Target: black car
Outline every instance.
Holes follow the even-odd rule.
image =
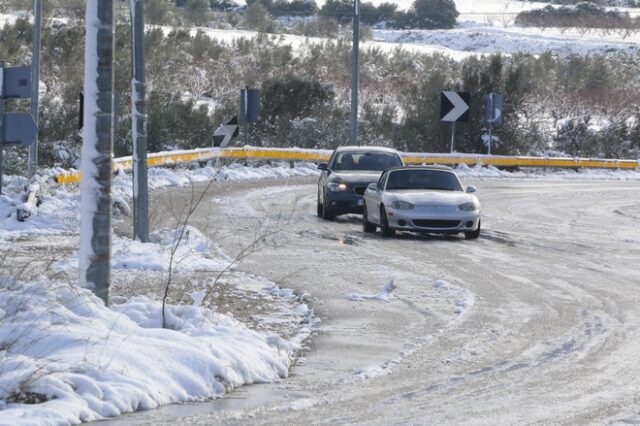
[[[333,220],[336,215],[351,213],[363,213],[363,195],[367,186],[371,183],[377,182],[382,172],[387,169],[404,165],[400,156],[394,149],[375,147],[340,147],[333,152],[328,163],[320,163],[317,168],[322,170],[318,183],[317,206],[317,215],[327,220]]]

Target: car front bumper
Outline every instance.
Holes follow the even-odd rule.
[[[357,194],[353,190],[347,191],[327,191],[326,194],[328,205],[336,214],[340,214],[355,213],[359,214],[363,213],[364,201],[363,197]]]
[[[407,210],[388,209],[387,213],[389,226],[394,229],[416,232],[435,233],[453,233],[474,231],[478,228],[480,219],[480,211],[461,211],[456,208],[443,208],[441,212],[434,208],[418,208]]]

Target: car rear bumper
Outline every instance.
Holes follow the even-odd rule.
[[[393,209],[388,211],[388,222],[390,227],[397,230],[405,230],[414,232],[437,233],[454,233],[477,230],[480,220],[480,211],[466,212],[459,211],[451,214],[425,213],[424,212],[409,210],[397,210]]]

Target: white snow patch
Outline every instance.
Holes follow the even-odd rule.
[[[392,292],[396,287],[393,279],[386,284],[385,284],[383,288],[380,293],[373,295],[362,295],[355,293],[351,293],[346,296],[348,300],[360,302],[361,301],[372,300],[389,301]]]
[[[443,280],[437,280],[432,283],[432,288],[448,292],[454,296],[455,307],[454,312],[459,316],[463,315],[474,305],[475,299],[473,293],[466,289],[449,283]]]
[[[280,344],[272,338],[250,330],[232,318],[202,307],[188,306],[169,306],[167,314],[168,329],[161,329],[161,303],[139,296],[109,308],[87,290],[43,279],[30,283],[22,283],[3,278],[0,283],[0,346],[7,348],[0,353],[0,394],[2,424],[18,425],[72,424],[115,416],[128,412],[176,402],[196,401],[223,396],[226,389],[246,384],[272,382],[287,377],[292,351],[285,345]],[[41,394],[48,400],[44,403],[28,405],[14,399],[22,392]]]
[[[144,243],[124,237],[112,237],[112,257],[111,262],[113,270],[130,270],[167,271],[171,268],[175,272],[214,271],[221,271],[229,265],[231,260],[228,256],[224,255],[197,229],[191,226],[187,226],[183,229],[166,229],[150,233],[150,243]],[[77,253],[68,259],[57,262],[53,268],[62,271],[67,271],[79,268]]]

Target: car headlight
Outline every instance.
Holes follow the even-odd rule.
[[[473,211],[477,210],[479,206],[474,202],[469,202],[461,204],[457,207],[462,211]]]
[[[335,182],[329,182],[327,185],[328,189],[333,192],[344,191],[346,191],[348,188],[347,184],[343,183]]]
[[[410,210],[414,208],[414,204],[404,201],[395,201],[391,204],[393,208],[399,210]]]

